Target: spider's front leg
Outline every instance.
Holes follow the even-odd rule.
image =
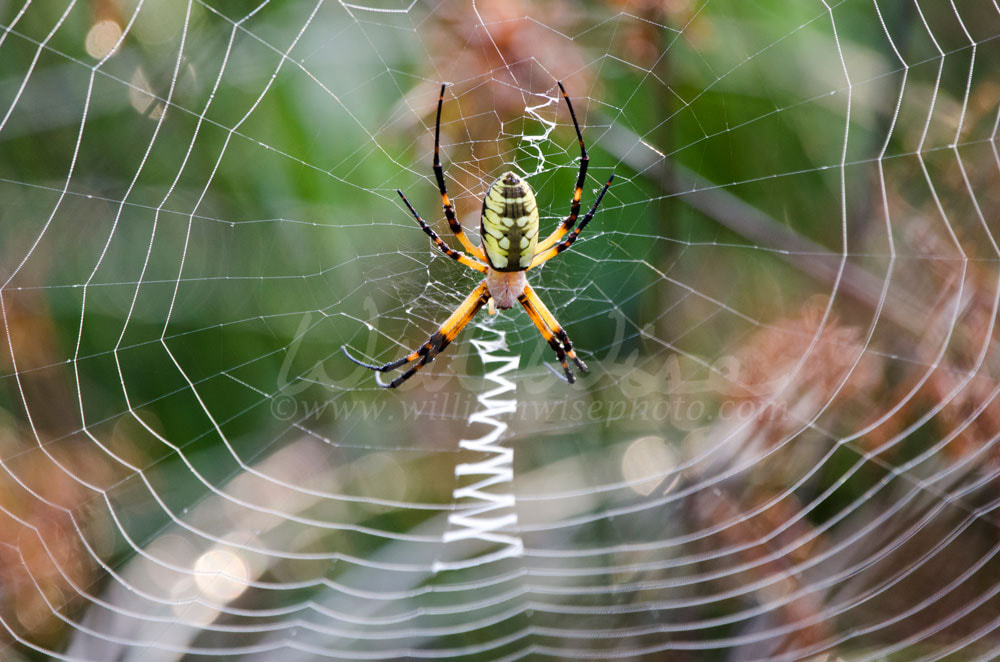
[[[376,377],[376,381],[384,388],[395,388],[411,377],[444,350],[464,328],[489,298],[486,281],[482,281],[435,333],[419,348],[406,356],[382,365],[366,364],[352,357],[344,345],[342,349],[347,357],[356,364],[379,373],[390,371],[405,365],[413,364],[410,368],[387,384]]]
[[[556,353],[568,382],[574,384],[575,378],[567,363],[567,356],[574,362],[579,370],[583,373],[589,372],[588,367],[576,354],[571,341],[563,328],[530,286],[526,284],[523,292],[518,299],[533,322]]]

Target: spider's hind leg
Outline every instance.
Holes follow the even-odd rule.
[[[443,168],[440,161],[440,125],[444,94],[447,84],[442,84],[440,89],[435,126],[435,139],[433,163],[433,170],[442,200],[443,209],[451,230],[468,253],[479,260],[486,261],[486,256],[481,247],[474,245],[464,231],[460,222],[457,218],[453,205],[448,195]]]
[[[421,228],[431,239],[439,250],[449,257],[468,267],[483,273],[487,271],[486,266],[477,262],[466,255],[447,246],[439,236],[426,223],[419,215],[401,190],[397,189],[398,194],[418,223]]]
[[[566,239],[547,248],[544,247],[550,240],[543,242],[537,246],[534,258],[528,268],[532,269],[551,259],[572,245],[580,234],[593,218],[602,200],[614,179],[613,173],[603,187],[590,210],[584,217],[581,222],[569,235]],[[557,235],[560,230],[557,230],[553,237]]]

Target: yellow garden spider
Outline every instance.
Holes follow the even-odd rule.
[[[442,197],[444,213],[454,234],[469,255],[450,248],[422,219],[401,191],[397,192],[422,229],[445,255],[472,269],[487,274],[485,278],[430,338],[418,349],[400,359],[381,365],[366,364],[352,357],[345,346],[342,350],[352,362],[379,373],[409,365],[407,370],[388,383],[376,379],[381,387],[395,388],[412,376],[447,347],[483,306],[488,304],[491,315],[498,309],[510,309],[516,301],[523,306],[529,317],[556,353],[569,383],[576,380],[567,363],[567,356],[572,359],[580,371],[587,372],[587,366],[577,356],[565,331],[527,282],[525,272],[542,264],[570,247],[593,217],[614,178],[613,173],[598,195],[591,209],[574,229],[581,205],[581,198],[589,161],[584,142],[572,105],[561,82],[557,83],[570,113],[581,149],[581,162],[569,214],[548,238],[538,243],[539,215],[534,194],[529,184],[513,172],[506,172],[491,185],[483,201],[481,217],[481,246],[475,246],[464,232],[448,196],[439,154],[441,112],[446,84],[442,84],[437,109],[433,170]]]

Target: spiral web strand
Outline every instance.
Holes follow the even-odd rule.
[[[994,0],[702,1],[557,3],[506,2],[240,3],[151,0],[24,2],[0,6],[0,637],[4,659],[448,659],[989,660],[1000,650],[998,507],[1000,248],[995,237],[1000,200],[1000,5]],[[503,170],[516,170],[533,185],[547,234],[567,215],[580,151],[557,82],[571,95],[590,154],[584,209],[613,172],[616,180],[579,242],[528,277],[592,370],[573,387],[559,380],[551,351],[525,313],[481,314],[438,358],[397,391],[382,391],[369,372],[343,360],[342,345],[370,362],[389,362],[419,347],[481,278],[434,250],[395,195],[398,187],[453,248],[431,167],[438,88],[448,82],[441,126],[441,158],[460,222],[475,240],[484,191]]]

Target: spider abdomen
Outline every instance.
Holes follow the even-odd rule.
[[[539,218],[535,197],[530,185],[513,172],[507,172],[491,185],[484,199],[481,220],[482,245],[491,267],[496,271],[505,272],[523,271],[529,267],[533,258],[538,238]]]

